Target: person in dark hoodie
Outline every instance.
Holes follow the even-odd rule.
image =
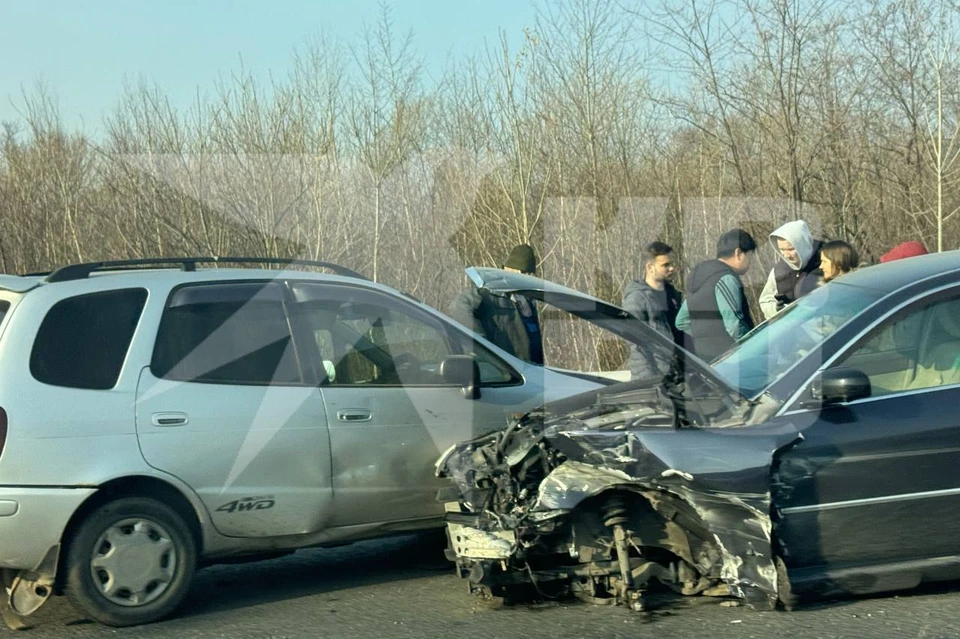
[[[821,242],[814,239],[806,221],[796,220],[783,225],[770,234],[769,239],[778,256],[759,298],[759,305],[765,319],[770,319],[788,305],[813,288],[822,275],[820,268]]]
[[[672,247],[662,242],[654,241],[644,249],[642,263],[644,274],[643,279],[630,281],[624,289],[622,308],[668,339],[680,345],[682,334],[675,328],[675,321],[682,302],[681,294],[671,283],[676,273]],[[630,344],[629,366],[632,380],[663,373],[646,355],[638,345]]]
[[[450,317],[483,336],[507,352],[525,361],[539,365],[545,364],[539,318],[535,302],[519,295],[507,296],[496,295],[472,286],[459,294],[450,304],[447,313]],[[537,259],[533,248],[525,243],[513,248],[503,266],[504,270],[526,274],[535,274]]]
[[[748,272],[754,258],[757,247],[752,235],[740,229],[732,229],[723,234],[717,242],[716,259],[703,262],[695,266],[687,280],[686,297],[677,316],[676,328],[687,334],[690,339],[685,340],[686,347],[708,363],[730,348],[735,341],[754,328],[741,277]]]

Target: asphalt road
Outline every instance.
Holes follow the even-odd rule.
[[[361,543],[335,549],[301,551],[292,556],[250,564],[211,567],[198,572],[188,603],[175,619],[133,629],[114,629],[83,620],[62,597],[52,600],[32,618],[34,626],[26,631],[0,630],[1,637],[73,639],[106,637],[221,638],[376,638],[443,637],[490,639],[517,637],[600,637],[604,639],[648,637],[737,637],[855,637],[861,639],[903,637],[943,638],[960,636],[960,584],[926,588],[912,593],[808,605],[792,612],[757,612],[741,607],[725,607],[715,598],[686,598],[664,602],[654,611],[638,613],[624,609],[566,602],[505,608],[468,593],[466,583],[455,576],[434,538],[408,536],[382,541]]]

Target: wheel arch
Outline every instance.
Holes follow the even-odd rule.
[[[779,583],[775,563],[775,549],[770,529],[769,500],[762,496],[695,491],[664,482],[638,481],[608,476],[603,472],[598,472],[596,477],[574,490],[556,490],[554,506],[558,504],[569,513],[600,505],[614,497],[625,496],[650,511],[641,518],[654,523],[663,522],[669,535],[660,540],[670,542],[659,546],[690,562],[704,575],[719,576],[730,588],[734,595],[747,600],[751,605],[772,609],[778,600]]]
[[[138,475],[113,479],[99,486],[96,492],[83,502],[70,518],[61,537],[55,588],[58,594],[62,593],[65,578],[66,562],[70,544],[77,530],[85,519],[98,508],[114,500],[127,497],[140,497],[154,499],[163,503],[180,515],[190,532],[196,546],[198,559],[203,555],[203,533],[200,516],[195,507],[183,492],[171,483],[155,477]]]

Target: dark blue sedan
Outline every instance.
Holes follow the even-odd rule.
[[[617,334],[640,345],[662,366],[658,377],[610,386],[530,413],[500,432],[459,445],[439,460],[438,473],[452,479],[448,500],[449,554],[473,589],[509,599],[573,596],[593,602],[620,603],[641,610],[651,589],[664,587],[678,593],[737,597],[756,607],[793,606],[797,599],[906,589],[928,581],[960,579],[960,250],[861,268],[816,289],[746,336],[710,366],[662,339],[628,315],[597,307]],[[548,284],[540,291],[526,282],[526,293],[550,297]]]

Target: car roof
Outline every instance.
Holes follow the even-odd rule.
[[[88,279],[99,281],[116,280],[118,284],[123,285],[132,280],[145,285],[156,284],[188,284],[208,282],[216,282],[295,279],[334,283],[359,285],[401,295],[416,300],[414,297],[387,285],[360,278],[312,270],[247,268],[237,267],[201,268],[191,271],[186,271],[175,268],[141,268],[126,270],[114,270],[91,273]],[[44,286],[56,286],[60,283],[44,283]],[[63,283],[75,282],[80,280],[69,280]]]
[[[42,277],[36,276],[24,276],[5,274],[0,274],[0,290],[9,291],[16,293],[24,293],[34,288],[42,283]]]
[[[23,294],[39,288],[49,289],[98,282],[95,288],[138,285],[156,285],[187,284],[218,281],[222,282],[248,280],[295,279],[319,281],[331,283],[360,285],[403,296],[417,302],[421,301],[415,297],[395,288],[360,277],[295,268],[284,269],[221,267],[215,268],[198,267],[193,270],[185,270],[178,268],[136,268],[95,271],[81,278],[50,282],[47,275],[20,275],[0,274],[0,290]]]
[[[887,292],[892,292],[929,278],[953,272],[960,273],[960,250],[953,250],[940,253],[935,253],[896,260],[890,262],[866,266],[844,275],[837,280],[845,284]]]
[[[326,261],[292,258],[225,256],[195,256],[191,257],[157,257],[77,263],[60,266],[53,271],[14,275],[0,274],[0,290],[24,293],[41,285],[98,280],[104,275],[118,276],[121,280],[133,277],[141,278],[145,281],[189,282],[198,279],[189,274],[197,272],[200,265],[201,279],[220,280],[245,278],[260,279],[289,278],[291,272],[296,272],[298,278],[306,276],[301,267],[308,267],[312,269],[309,279],[326,279],[316,269],[322,269],[349,280],[369,281],[365,276],[342,265]]]

